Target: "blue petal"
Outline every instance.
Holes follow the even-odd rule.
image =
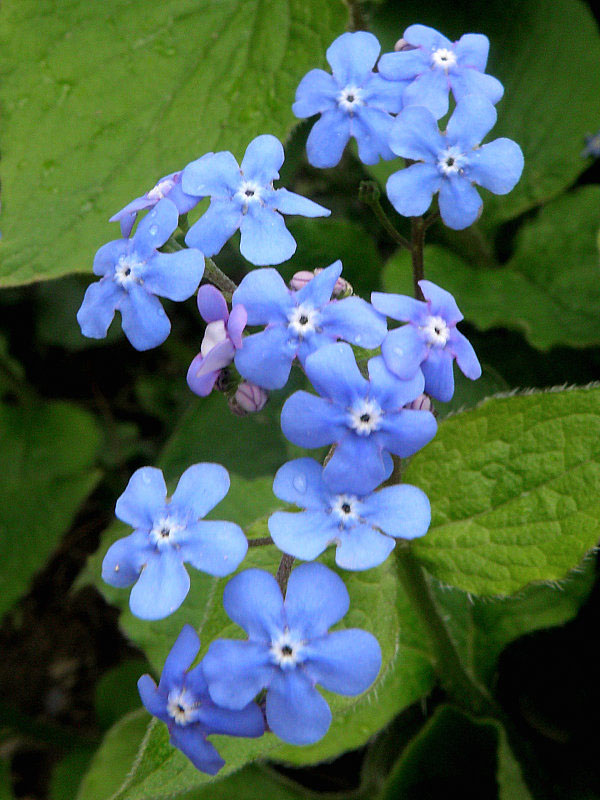
[[[188,525],[186,529],[182,534],[177,536],[177,542],[180,546],[180,554],[182,559],[197,569],[214,576],[221,577],[228,575],[236,569],[245,557],[248,547],[248,542],[241,528],[233,522],[219,521],[202,521],[193,525]]]
[[[427,354],[427,347],[423,339],[414,325],[408,324],[389,332],[382,345],[381,352],[387,368],[402,380],[408,380],[414,376]]]
[[[472,158],[470,168],[470,176],[475,182],[496,194],[506,194],[512,190],[520,178],[523,170],[524,162],[523,154],[518,144],[508,138],[499,138],[483,146],[475,152]]]
[[[261,185],[268,185],[279,177],[279,170],[284,161],[284,151],[281,143],[275,136],[264,134],[255,138],[247,147],[241,166],[241,170],[246,180],[255,181]]]
[[[248,211],[242,218],[240,225],[241,236],[240,251],[245,258],[253,264],[261,266],[281,263],[291,258],[296,249],[296,243],[293,237],[286,228],[284,219],[278,212],[256,204],[248,206]]]
[[[290,628],[296,630],[308,640],[325,634],[329,628],[343,618],[349,609],[349,594],[343,581],[337,574],[320,563],[313,562],[303,564],[292,570],[288,583],[285,601],[285,613]]]
[[[123,331],[135,349],[142,351],[155,347],[163,343],[168,336],[171,328],[170,322],[159,300],[148,292],[140,285],[133,283],[129,288],[127,296],[123,298],[120,304]]]
[[[226,150],[212,154],[207,154],[211,157],[204,156],[186,166],[182,174],[182,185],[183,191],[189,194],[201,197],[212,196],[222,199],[229,199],[237,190],[242,178],[239,166],[233,155]]]
[[[362,96],[367,106],[392,114],[396,114],[400,112],[403,106],[402,95],[407,82],[401,82],[390,80],[385,80],[380,74],[374,73],[365,84],[363,88]]]
[[[329,691],[348,696],[354,696],[362,693],[373,683],[380,670],[382,658],[380,646],[376,638],[366,631],[358,629],[347,629],[334,632],[310,643],[306,650],[307,658],[306,671],[312,679]]]
[[[221,708],[211,703],[203,702],[198,711],[198,721],[211,733],[234,736],[254,738],[262,736],[265,730],[265,724],[262,711],[256,703],[252,702],[239,710],[233,710]]]
[[[313,686],[309,678],[297,669],[276,673],[266,699],[266,713],[268,725],[274,734],[284,741],[296,745],[311,744],[321,739],[327,731],[331,722],[331,712],[327,703]]]
[[[310,304],[315,308],[319,308],[325,305],[331,301],[333,290],[337,281],[342,271],[342,262],[337,260],[317,274],[300,289],[295,295],[295,302],[297,306],[306,302]]]
[[[207,681],[211,698],[217,705],[234,710],[241,710],[251,702],[259,692],[270,684],[275,668],[270,659],[269,650],[270,642],[239,641],[218,639],[212,642],[201,664]]]
[[[383,421],[382,428],[376,434],[383,447],[390,452],[403,458],[410,456],[422,448],[433,439],[437,431],[437,424],[432,412],[404,409],[398,412],[386,414]]]
[[[297,340],[291,338],[286,325],[274,325],[257,334],[244,337],[242,348],[235,353],[235,365],[243,377],[260,386],[267,389],[280,389],[287,383],[293,360],[296,356]]]
[[[352,348],[347,343],[335,343],[321,348],[307,358],[305,366],[307,376],[318,393],[338,404],[349,407],[358,397],[363,397],[367,393],[369,385],[358,369]]]
[[[339,406],[321,398],[303,391],[298,391],[288,398],[283,407],[281,415],[281,425],[284,435],[293,443],[302,447],[311,448],[319,447],[330,444],[338,440],[346,431],[345,413]]]
[[[216,287],[210,284],[205,284],[199,288],[197,295],[197,303],[199,311],[203,319],[208,323],[219,320],[227,321],[229,316],[227,304],[223,295]]]
[[[482,372],[480,363],[472,346],[468,340],[458,330],[453,329],[446,347],[447,350],[455,356],[459,367],[466,377],[474,380],[480,377]]]
[[[427,304],[408,296],[390,293],[376,292],[371,293],[371,303],[380,313],[399,321],[405,321],[420,322],[423,314],[427,312]]]
[[[356,86],[362,86],[376,62],[380,51],[380,45],[375,35],[362,31],[350,33],[345,33],[338,37],[327,49],[326,58],[339,85],[343,87],[352,84]]]
[[[197,222],[193,224],[186,235],[185,240],[188,247],[198,248],[207,256],[212,256],[218,253],[226,242],[238,228],[242,220],[242,211],[238,203],[228,199],[212,200],[208,209]]]
[[[260,269],[252,271],[246,275],[233,295],[232,301],[234,306],[242,304],[247,311],[247,325],[265,325],[277,322],[287,323],[289,314],[295,304],[292,294],[285,284],[279,272],[274,269]]]
[[[164,548],[161,552],[157,552],[149,559],[131,593],[130,598],[130,608],[133,614],[141,619],[152,620],[162,619],[177,610],[189,592],[190,580],[179,555],[170,548]]]
[[[497,103],[502,97],[504,93],[504,88],[501,82],[494,77],[470,68],[466,68],[457,73],[451,74],[450,79],[450,83],[455,100],[458,102],[470,95],[480,95],[486,98],[493,104]]]
[[[326,485],[335,493],[350,493],[361,495],[374,489],[385,479],[387,472],[381,449],[376,440],[373,436],[360,436],[349,430],[345,437],[340,440],[330,460],[324,468],[323,475]]]
[[[374,349],[381,344],[387,333],[387,325],[385,319],[366,301],[357,297],[349,297],[330,304],[322,311],[321,320],[321,326],[324,332],[331,336],[339,337],[353,344],[369,349]]]
[[[332,76],[321,69],[313,69],[306,74],[301,81],[296,91],[296,98],[292,108],[293,113],[299,118],[305,118],[324,111],[336,105],[336,99],[340,89]]]
[[[176,182],[173,187],[169,192],[168,197],[176,206],[180,215],[188,213],[191,210],[197,205],[202,198],[198,196],[191,195],[184,192],[181,186],[181,173],[179,173],[179,182]],[[207,156],[211,156],[212,154],[207,154]]]
[[[311,165],[320,168],[335,167],[339,162],[346,145],[350,137],[350,117],[337,107],[334,109],[324,112],[322,116],[314,125],[308,137],[306,147],[308,160]]]
[[[155,250],[166,242],[178,226],[179,213],[173,202],[165,197],[141,220],[132,239],[133,248],[137,254],[145,260],[153,254]]]
[[[171,727],[170,736],[171,743],[187,756],[197,769],[210,775],[216,775],[225,764],[215,747],[209,742],[201,728],[196,725],[176,726]]]
[[[489,41],[488,37],[482,34],[465,34],[455,43],[454,50],[457,60],[461,67],[470,67],[481,72],[485,72],[489,50]]]
[[[77,313],[77,319],[83,335],[90,338],[104,338],[113,319],[117,308],[125,294],[124,290],[115,283],[110,276],[106,276],[99,281],[91,284],[87,289],[81,306]]]
[[[269,531],[276,546],[285,553],[306,561],[311,561],[317,558],[336,537],[338,530],[337,526],[330,516],[324,510],[316,511],[317,510],[298,513],[282,512],[276,512],[269,518],[268,525]]]
[[[431,314],[442,316],[445,321],[451,325],[455,324],[463,319],[463,315],[460,311],[452,294],[438,286],[432,282],[423,279],[419,282],[419,286],[429,304]]]
[[[103,560],[102,567],[102,579],[110,585],[121,588],[131,586],[138,578],[143,566],[147,561],[153,550],[146,532],[137,531],[132,534],[116,541],[110,547]]]
[[[351,125],[351,134],[355,136],[358,146],[359,159],[365,164],[369,165],[376,164],[380,157],[386,160],[394,159],[394,154],[388,144],[393,125],[394,118],[385,112],[375,108],[364,106],[358,108]]]
[[[425,379],[425,391],[432,396],[442,402],[449,402],[453,395],[454,391],[453,364],[453,359],[451,353],[445,349],[437,348],[431,348],[428,359],[423,363],[422,368]]]
[[[199,353],[192,361],[188,370],[186,378],[189,387],[193,392],[202,397],[208,396],[212,391],[219,375],[220,370],[212,371],[207,371],[203,369],[205,358]]]
[[[442,69],[430,69],[419,76],[406,88],[403,94],[403,100],[405,107],[413,105],[426,107],[436,119],[440,119],[448,112],[450,87],[449,78]]]
[[[336,551],[336,562],[341,568],[354,571],[370,569],[383,563],[394,548],[395,544],[393,539],[378,532],[368,525],[359,525],[354,528],[344,531],[339,538],[339,545]]]
[[[326,332],[318,333],[315,330],[299,339],[299,346],[297,352],[298,359],[304,368],[304,366],[307,358],[321,348],[332,343],[336,340],[334,336],[326,334]]]
[[[271,574],[259,569],[247,569],[235,576],[226,586],[223,595],[223,603],[225,610],[232,620],[242,627],[248,634],[251,639],[269,641],[282,630],[284,625],[283,610],[283,600],[280,589],[275,579]]]
[[[331,214],[330,210],[305,197],[282,188],[275,190],[273,194],[268,198],[268,203],[270,207],[284,214],[293,214],[311,218],[326,216]]]
[[[139,678],[137,685],[140,697],[144,706],[149,713],[168,724],[172,719],[166,708],[166,700],[158,691],[155,683],[149,674],[145,674]]]
[[[400,113],[393,124],[390,136],[390,147],[396,154],[407,158],[429,162],[436,161],[440,150],[445,146],[445,140],[439,130],[436,120],[427,108],[416,106],[409,106]]]
[[[428,530],[431,519],[431,510],[429,501],[425,493],[416,487],[405,484],[384,488],[364,498],[362,511],[365,518],[370,524],[380,529],[390,536],[406,539],[413,539],[424,535]]]
[[[93,265],[93,271],[95,275],[102,276],[108,274],[112,275],[114,272],[114,268],[120,256],[129,254],[131,250],[131,241],[127,239],[119,239],[107,243],[98,249],[95,255]]]
[[[477,191],[468,178],[457,175],[445,178],[442,182],[439,195],[439,208],[443,222],[449,227],[455,230],[460,230],[468,227],[476,221],[481,211],[483,204]]]
[[[135,199],[110,218],[108,222],[119,222],[122,237],[126,238],[129,237],[139,211],[150,207],[155,204],[144,195],[144,196]]]
[[[391,203],[398,212],[404,216],[421,216],[429,208],[434,193],[438,191],[443,183],[442,177],[435,165],[418,163],[395,173],[390,176],[387,182],[386,190]]]
[[[417,398],[423,391],[423,376],[419,370],[410,379],[402,380],[395,376],[388,370],[382,357],[378,356],[369,360],[368,368],[372,386],[372,392],[381,407],[387,411],[398,409]]]
[[[453,45],[452,42],[439,32],[431,27],[420,24],[413,24],[404,31],[403,37],[405,41],[414,46],[419,46],[426,50],[432,50],[440,48],[452,49]]]
[[[495,108],[485,97],[478,95],[470,95],[459,101],[447,125],[448,145],[456,143],[464,150],[469,150],[478,145],[495,124],[497,119],[497,113]]]
[[[200,640],[198,635],[191,625],[185,624],[178,636],[165,661],[159,684],[159,688],[166,693],[175,688],[181,688],[185,672],[191,667],[200,649]]]
[[[279,499],[299,507],[313,510],[322,509],[328,502],[329,494],[322,480],[322,465],[312,458],[305,457],[285,463],[276,473],[273,484],[273,492]]]
[[[385,79],[391,82],[413,80],[426,70],[430,68],[430,57],[420,48],[417,49],[397,52],[387,53],[382,56],[378,65],[378,69],[381,76]]]
[[[171,507],[191,516],[194,521],[202,518],[220,502],[228,492],[230,484],[229,474],[225,468],[219,464],[209,463],[200,463],[191,466],[184,471],[180,479],[171,501]]]
[[[159,252],[149,260],[143,276],[145,287],[152,293],[176,301],[183,301],[192,296],[197,289],[204,272],[204,258],[201,252],[195,249],[186,249],[177,252],[168,254]]]
[[[154,518],[163,508],[166,500],[167,490],[162,471],[153,467],[144,467],[137,470],[131,477],[125,490],[117,501],[115,512],[119,519],[136,528],[151,529],[154,523]]]

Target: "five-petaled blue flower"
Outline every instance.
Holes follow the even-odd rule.
[[[439,206],[441,217],[447,226],[454,229],[463,229],[475,222],[482,208],[482,201],[473,183],[478,184],[496,194],[504,194],[510,192],[521,176],[524,161],[520,146],[508,138],[500,138],[480,147],[479,142],[495,124],[497,116],[494,106],[482,96],[470,95],[458,102],[444,134],[439,131],[437,121],[428,109],[418,106],[409,106],[400,113],[394,123],[390,140],[390,147],[399,155],[419,162],[391,175],[387,183],[387,192],[390,200],[398,212],[405,216],[420,216],[428,209],[434,193],[439,192]]]
[[[282,144],[272,135],[260,135],[249,144],[240,167],[232,154],[226,151],[216,153],[209,159],[202,158],[189,164],[183,171],[182,183],[184,191],[190,194],[211,197],[210,207],[190,229],[185,238],[189,247],[197,247],[209,257],[217,253],[239,227],[241,234],[240,250],[243,256],[255,265],[279,264],[289,259],[296,250],[296,242],[286,227],[282,214],[297,214],[308,217],[328,216],[330,211],[308,199],[285,189],[274,189],[273,181],[279,177],[279,170],[285,158]]]
[[[239,566],[247,551],[247,540],[239,525],[225,521],[208,521],[201,519],[228,493],[230,482],[227,470],[219,464],[202,463],[190,466],[182,475],[171,499],[167,499],[167,491],[161,469],[145,466],[133,474],[125,491],[116,502],[117,517],[135,528],[132,534],[113,543],[105,556],[102,567],[102,577],[109,584],[119,587],[134,585],[130,597],[130,607],[133,614],[144,619],[162,619],[178,609],[190,589],[190,579],[183,562],[189,563],[195,568],[219,577],[230,574]]]
[[[269,519],[268,526],[273,540],[278,548],[292,556],[306,560],[314,560],[331,544],[337,545],[336,562],[340,567],[350,570],[365,570],[380,565],[395,547],[395,538],[411,539],[422,536],[427,532],[432,517],[428,497],[418,488],[405,484],[390,486],[370,494],[359,496],[352,494],[331,492],[322,477],[323,467],[312,458],[302,458],[284,464],[277,472],[273,486],[273,493],[284,501],[305,509],[303,513],[275,512]]]
[[[332,292],[342,270],[341,262],[337,261],[318,274],[296,293],[288,289],[279,273],[273,269],[256,270],[246,275],[232,297],[234,311],[241,303],[247,311],[249,325],[268,325],[264,331],[244,338],[242,347],[235,354],[235,366],[245,378],[267,389],[281,388],[287,382],[293,360],[297,355],[303,365],[308,356],[319,348],[340,338],[369,349],[379,347],[387,332],[387,326],[384,318],[367,302],[357,297],[349,297],[342,300],[332,300]]]
[[[349,610],[349,594],[341,578],[322,564],[308,563],[293,569],[288,583],[285,602],[275,578],[265,571],[254,569],[246,570],[232,579],[225,588],[223,602],[228,615],[247,632],[249,640],[215,640],[202,661],[210,695],[217,704],[233,709],[243,709],[262,689],[266,689],[266,718],[271,731],[288,743],[302,745],[316,742],[324,736],[331,722],[331,713],[328,704],[316,689],[315,684],[335,693],[352,696],[362,693],[372,684],[380,669],[381,655],[379,644],[373,635],[360,629],[348,629],[328,633],[329,627],[339,621]]]
[[[489,49],[489,39],[483,34],[465,34],[454,44],[433,28],[418,24],[406,29],[403,36],[405,46],[401,51],[385,54],[380,60],[379,71],[384,78],[393,81],[403,81],[402,101],[404,106],[415,105],[427,107],[438,120],[448,112],[450,90],[457,102],[469,94],[480,94],[494,104],[502,98],[504,90],[502,84],[494,77],[485,73]]]
[[[453,359],[469,379],[475,380],[481,376],[481,367],[471,343],[455,327],[463,318],[454,298],[450,293],[427,280],[420,280],[419,285],[427,302],[422,302],[408,296],[374,292],[372,296],[372,303],[382,313],[394,319],[410,323],[389,332],[382,346],[382,355],[389,370],[405,381],[421,368],[425,378],[425,392],[442,402],[448,402],[454,394]]]
[[[234,711],[217,706],[210,698],[201,663],[189,670],[200,648],[200,640],[191,625],[185,625],[166,659],[158,687],[148,673],[138,680],[138,688],[143,704],[149,712],[167,725],[171,743],[185,754],[200,771],[215,775],[225,763],[215,748],[205,737],[212,734],[224,734],[243,737],[260,737],[264,732],[264,719],[260,709],[253,701],[239,710]]]
[[[295,392],[284,404],[281,416],[282,431],[289,440],[302,447],[313,448],[336,443],[336,447],[323,472],[323,478],[331,491],[361,495],[371,491],[390,475],[391,468],[390,453],[403,457],[408,457],[427,444],[435,435],[437,426],[433,413],[402,408],[423,392],[424,378],[420,371],[409,380],[401,381],[387,369],[381,356],[369,359],[368,366],[370,380],[366,380],[359,370],[351,347],[343,342],[322,347],[306,359],[305,368],[308,378],[322,397],[302,391]]]
[[[379,41],[370,33],[359,31],[340,35],[328,48],[326,56],[332,70],[333,76],[320,69],[313,69],[303,78],[297,89],[293,112],[299,118],[308,117],[318,113],[322,115],[312,128],[307,141],[308,162],[317,167],[332,167],[337,164],[350,137],[357,140],[359,159],[366,164],[376,164],[380,158],[389,159],[395,157],[387,144],[393,118],[389,115],[402,109],[402,86],[385,80],[373,70],[380,51]]]
[[[162,199],[140,223],[132,239],[121,239],[110,242],[99,249],[94,259],[93,272],[103,278],[88,287],[77,316],[83,335],[93,338],[104,338],[117,310],[121,313],[123,330],[131,343],[137,350],[145,350],[158,346],[168,337],[171,326],[162,306],[156,295],[177,301],[186,300],[195,292],[204,272],[204,256],[198,249],[189,249],[169,254],[156,250],[165,243],[178,225],[178,210],[169,199]]]

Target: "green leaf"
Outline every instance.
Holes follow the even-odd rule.
[[[225,779],[212,782],[207,786],[183,794],[182,800],[237,800],[309,800],[313,798],[319,800],[323,797],[320,793],[312,792],[277,773],[265,765],[256,764],[245,768]]]
[[[413,551],[423,564],[439,581],[479,595],[510,595],[532,582],[561,580],[597,544],[600,509],[600,390],[598,386],[485,400],[480,407],[443,420],[435,440],[412,459],[403,479],[424,489],[432,504],[432,525],[426,536],[415,541]]]
[[[52,770],[48,792],[49,800],[74,800],[77,794],[80,783],[90,767],[92,759],[95,754],[91,747],[76,747],[64,756]]]
[[[498,764],[497,768],[498,800],[534,800],[524,780],[521,767],[512,750],[508,741],[505,729],[501,724],[497,722],[498,740],[498,747],[497,754]]]
[[[209,150],[229,149],[239,158],[250,140],[262,132],[285,138],[296,121],[290,109],[298,82],[309,69],[323,65],[326,46],[343,31],[348,12],[340,1],[283,0],[147,0],[142,14],[137,6],[115,0],[96,3],[79,0],[64,5],[51,0],[8,0],[3,5],[3,31],[0,43],[0,77],[3,112],[3,256],[0,285],[13,285],[89,270],[95,250],[110,238],[118,238],[118,227],[105,225],[108,218],[135,197],[148,190],[161,175],[180,169]]]
[[[61,537],[66,532],[82,502],[94,487],[100,476],[94,467],[102,438],[93,416],[75,406],[62,402],[35,403],[24,406],[0,404],[0,537],[3,543],[0,577],[0,617],[26,591],[35,572],[41,568]]]

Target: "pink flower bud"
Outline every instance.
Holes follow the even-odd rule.
[[[317,268],[312,272],[305,270],[295,273],[290,282],[290,288],[295,291],[299,291],[312,279],[324,270],[321,268]],[[346,297],[353,294],[353,288],[346,280],[340,277],[335,283],[332,294],[333,297]]]
[[[426,394],[421,394],[413,401],[405,406],[405,408],[414,410],[433,411],[433,405],[430,397]]]
[[[239,386],[234,397],[229,400],[229,406],[231,411],[238,416],[243,416],[261,411],[264,407],[268,399],[268,394],[266,390],[248,381],[244,381]]]
[[[304,287],[307,283],[313,279],[315,273],[305,270],[298,272],[294,274],[290,282],[290,288],[295,291],[298,291]]]
[[[398,52],[401,51],[413,50],[417,48],[413,45],[409,44],[405,39],[401,38],[395,43],[394,47],[394,51]]]

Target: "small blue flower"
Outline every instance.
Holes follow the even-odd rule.
[[[404,381],[421,369],[425,378],[425,392],[442,402],[447,402],[452,398],[454,391],[453,362],[454,358],[466,377],[475,380],[481,376],[481,367],[473,348],[467,339],[455,327],[463,318],[454,298],[450,293],[427,280],[420,280],[419,285],[427,302],[422,302],[407,296],[374,292],[372,296],[372,303],[380,311],[393,319],[410,323],[389,332],[382,346],[382,355],[388,369]]]
[[[388,197],[398,212],[405,216],[420,216],[427,210],[435,193],[439,191],[439,206],[441,217],[447,226],[458,231],[474,223],[481,211],[482,201],[473,184],[478,184],[496,194],[506,194],[512,190],[520,178],[523,168],[523,154],[518,144],[508,138],[500,138],[480,147],[479,142],[495,124],[497,116],[494,106],[482,96],[470,95],[459,101],[448,123],[446,133],[442,134],[434,117],[427,108],[412,105],[404,109],[395,120],[390,139],[390,147],[399,155],[419,162],[391,175],[387,183]]]
[[[189,467],[182,475],[172,498],[168,499],[162,470],[145,466],[133,474],[125,491],[117,501],[116,516],[136,529],[132,534],[113,543],[105,556],[102,567],[102,576],[105,582],[118,587],[134,585],[130,597],[130,607],[133,614],[143,619],[162,619],[180,607],[190,588],[190,579],[183,563],[189,563],[196,569],[220,577],[230,574],[239,566],[247,551],[248,544],[241,528],[232,522],[220,521],[206,521],[202,519],[227,494],[230,482],[227,470],[219,464],[201,463]]]
[[[273,269],[256,270],[246,275],[232,297],[234,311],[242,303],[247,312],[249,325],[268,325],[264,331],[244,338],[242,347],[235,354],[235,365],[245,378],[267,389],[281,388],[287,382],[293,360],[297,356],[303,365],[309,355],[324,345],[341,338],[368,349],[379,347],[387,332],[387,326],[383,317],[367,302],[357,297],[349,297],[342,300],[332,300],[332,293],[342,270],[341,262],[337,261],[318,274],[301,289],[295,292],[288,289],[278,272]]]
[[[389,159],[395,157],[387,144],[393,118],[389,115],[402,109],[402,90],[408,83],[401,85],[384,80],[378,73],[372,72],[380,51],[379,41],[372,34],[362,31],[352,33],[344,33],[333,42],[327,51],[326,57],[332,69],[333,76],[320,69],[313,69],[304,77],[298,87],[292,110],[297,117],[304,118],[318,113],[322,116],[313,127],[307,141],[308,162],[317,167],[334,167],[340,160],[344,149],[350,137],[355,137],[360,160],[366,164],[376,164],[380,158]]]
[[[185,625],[166,659],[158,687],[149,674],[143,675],[138,682],[138,688],[143,704],[148,711],[167,725],[171,743],[188,757],[196,768],[213,776],[226,764],[206,737],[212,734],[223,734],[242,737],[260,737],[264,732],[264,719],[260,709],[254,702],[234,711],[218,707],[210,698],[201,663],[189,670],[200,648],[200,640],[191,625]]]
[[[600,158],[600,132],[593,135],[589,134],[585,136],[585,146],[581,154],[582,158],[592,157],[595,158]]]
[[[435,435],[437,426],[433,413],[402,408],[423,392],[424,380],[421,371],[405,382],[390,373],[380,356],[368,361],[369,380],[364,379],[358,368],[351,347],[344,343],[336,343],[322,348],[307,358],[305,366],[307,376],[321,397],[302,391],[295,392],[284,404],[281,416],[283,434],[293,443],[302,447],[313,448],[336,443],[336,447],[323,472],[324,481],[333,492],[362,495],[375,489],[391,472],[391,453],[403,457],[408,457],[427,444]]]
[[[385,54],[380,60],[379,71],[384,78],[393,81],[401,81],[403,85],[402,100],[404,107],[415,105],[427,107],[438,120],[447,113],[449,105],[448,97],[451,90],[457,102],[469,94],[481,95],[494,104],[502,98],[504,90],[502,85],[495,77],[485,74],[489,48],[489,39],[481,34],[465,34],[454,44],[433,28],[418,24],[406,29],[403,36],[405,47],[401,51]]]
[[[202,158],[189,164],[183,171],[182,183],[184,191],[190,194],[211,197],[210,207],[189,230],[185,240],[189,247],[197,247],[209,257],[217,253],[239,227],[241,234],[240,250],[243,256],[252,263],[258,265],[280,264],[290,258],[296,250],[296,242],[286,227],[282,214],[297,214],[308,217],[328,216],[330,211],[308,199],[284,189],[274,189],[273,181],[279,177],[279,170],[284,160],[283,146],[273,135],[260,135],[249,144],[240,167],[232,154],[226,151],[216,153],[207,160]]]
[[[99,249],[94,259],[93,272],[103,278],[88,287],[77,316],[83,335],[93,338],[104,338],[117,310],[121,313],[123,330],[131,343],[137,350],[146,350],[160,345],[169,335],[170,323],[156,295],[176,301],[186,300],[195,292],[204,272],[204,256],[199,250],[189,249],[170,254],[160,252],[156,249],[164,244],[178,225],[178,210],[169,199],[163,199],[141,221],[132,239],[121,239],[110,242]]]
[[[223,602],[227,614],[248,633],[249,640],[217,640],[212,642],[203,662],[204,672],[212,700],[225,708],[242,709],[263,689],[267,689],[266,716],[269,727],[283,741],[297,745],[311,744],[322,738],[330,727],[331,713],[328,704],[315,688],[316,683],[329,691],[344,695],[355,696],[365,691],[375,679],[381,666],[381,652],[377,640],[368,632],[358,629],[348,629],[328,633],[328,629],[345,615],[349,608],[349,595],[341,578],[320,563],[308,563],[298,567],[291,572],[284,603],[277,581],[270,573],[256,569],[246,570],[233,578],[224,589]]]
[[[272,491],[279,498],[306,510],[302,513],[276,512],[269,519],[268,526],[273,540],[278,548],[292,556],[306,560],[316,559],[331,543],[337,545],[336,562],[340,567],[350,570],[366,570],[383,563],[395,546],[395,538],[410,539],[422,536],[427,532],[432,517],[428,497],[418,488],[405,484],[386,487],[377,492],[361,496],[330,491],[323,478],[323,467],[312,458],[302,458],[284,464],[276,473]]]

